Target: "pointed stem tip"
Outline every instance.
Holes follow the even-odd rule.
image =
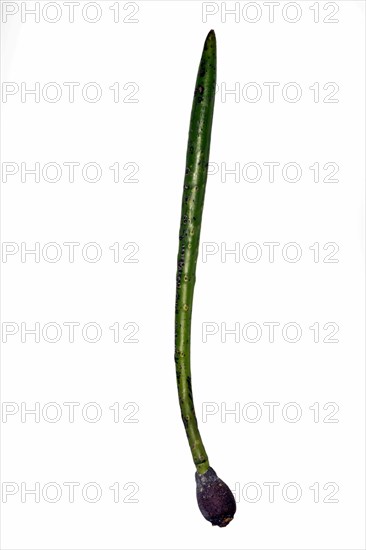
[[[212,45],[216,45],[216,37],[215,33],[213,29],[211,29],[208,34],[205,41],[205,45],[211,44]]]

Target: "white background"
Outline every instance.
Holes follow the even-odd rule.
[[[72,23],[63,1],[41,12],[39,22],[21,10],[34,8],[34,2],[1,2],[19,9],[2,23],[2,80],[18,85],[20,91],[2,98],[3,134],[2,161],[20,169],[3,181],[2,238],[9,255],[2,256],[2,331],[17,330],[2,346],[2,399],[6,414],[2,416],[2,488],[15,490],[2,505],[2,547],[8,549],[364,549],[364,320],[363,316],[364,136],[364,2],[358,1],[280,3],[271,22],[267,3],[236,2],[237,15],[226,15],[221,3],[145,1],[120,4],[119,21],[113,22],[117,2],[97,2],[100,19],[91,24],[98,11],[81,0]],[[187,132],[196,72],[205,36],[214,27],[218,45],[218,83],[211,148],[211,172],[207,185],[201,243],[215,253],[199,258],[192,330],[192,375],[197,414],[212,466],[234,491],[238,502],[236,518],[226,529],[212,528],[197,509],[193,465],[179,413],[173,357],[176,258]],[[80,329],[92,321],[103,331],[97,343],[86,342]],[[42,167],[51,161],[63,168],[59,181],[52,182],[42,177]],[[86,181],[80,168],[93,161],[103,170],[98,182]],[[96,82],[102,91],[100,101],[90,102],[80,92],[88,82]],[[289,343],[281,332],[286,323],[297,323],[302,332],[298,342]],[[289,161],[302,167],[299,181],[285,181],[281,170]],[[112,324],[120,323],[122,341],[137,323],[136,342],[113,342]],[[97,263],[81,255],[84,245],[95,241],[103,254]],[[245,180],[242,170],[247,163],[257,163],[263,171],[257,182]],[[62,331],[58,342],[48,342],[56,333],[41,334],[46,323],[57,323]],[[40,163],[40,182],[27,173],[21,182],[21,162],[29,169]],[[100,499],[92,504],[93,487],[84,499],[82,488],[91,482],[101,489]],[[40,84],[39,102],[31,95],[21,96],[22,81],[28,89]],[[40,323],[40,342],[21,331],[21,323],[28,329]],[[221,171],[222,162],[230,170],[239,162],[239,181]],[[49,259],[56,251],[43,245],[56,242],[63,255],[53,264]],[[40,486],[40,503],[20,489]],[[71,183],[64,162],[80,162]],[[281,163],[270,183],[265,162]],[[75,421],[70,423],[65,402],[76,402]],[[39,422],[20,409],[36,407],[41,407]],[[119,162],[122,180],[115,184],[110,166]],[[122,181],[131,171],[126,163],[137,164],[136,181]],[[64,82],[80,83],[71,102]],[[325,163],[337,164],[336,182],[323,181],[332,171]],[[79,322],[71,344],[65,322]],[[279,322],[271,344],[265,322]],[[72,504],[65,481],[79,483]],[[55,81],[63,95],[52,103],[54,89],[43,87]],[[98,422],[89,421],[97,409],[84,406],[95,401],[102,415]],[[40,258],[20,254],[40,243]],[[65,242],[79,243],[72,263]],[[111,485],[120,483],[120,502],[114,503]],[[120,422],[113,422],[112,404],[120,403]],[[338,325],[337,342],[324,342],[334,326]],[[112,244],[120,243],[120,261],[113,262]],[[110,86],[120,83],[120,100],[116,103]],[[291,102],[295,89],[285,85],[296,82],[302,96]],[[297,243],[302,257],[291,263],[295,248],[286,243]],[[266,242],[278,243],[271,263]],[[249,342],[258,324],[263,332],[257,342]],[[50,422],[57,409],[43,406],[55,402],[62,418]],[[254,242],[262,255],[256,262],[248,261],[255,253]],[[314,261],[313,243],[319,243],[319,262]],[[314,342],[314,323],[319,323],[319,343]],[[203,339],[205,322],[215,333]],[[319,183],[310,167],[319,162]],[[277,482],[271,503],[268,482]],[[270,423],[268,402],[277,403]],[[273,102],[269,98],[269,82],[275,82]],[[238,336],[223,335],[236,325]],[[239,257],[224,252],[237,246]],[[314,83],[319,83],[319,97],[314,96]],[[86,247],[91,259],[96,249]],[[202,410],[213,412],[203,420]],[[236,407],[237,415],[224,413]],[[238,95],[224,93],[236,88]]]

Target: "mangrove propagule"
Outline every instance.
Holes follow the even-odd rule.
[[[235,499],[229,487],[219,478],[211,467],[199,431],[193,402],[190,361],[191,321],[193,300],[202,216],[207,178],[216,83],[216,34],[211,30],[206,38],[198,71],[194,93],[189,130],[179,236],[179,246],[177,264],[175,320],[175,358],[177,385],[182,418],[196,469],[196,490],[198,506],[204,517],[214,525],[225,527],[232,520],[236,510]]]

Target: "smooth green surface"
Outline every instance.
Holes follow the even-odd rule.
[[[190,360],[191,322],[196,267],[199,245],[201,223],[207,176],[216,83],[216,40],[214,31],[210,31],[205,42],[197,77],[191,114],[187,152],[179,240],[176,298],[175,325],[175,359],[178,391],[182,417],[197,472],[201,474],[206,472],[209,467],[209,461],[198,429],[192,394]]]

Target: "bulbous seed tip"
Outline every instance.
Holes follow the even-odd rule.
[[[211,522],[213,526],[217,525],[221,527],[227,526],[233,518],[236,511],[236,504],[235,499],[229,487],[218,477],[213,469],[210,467],[203,475],[196,472],[195,476],[196,480],[196,490],[198,506],[205,519]]]

